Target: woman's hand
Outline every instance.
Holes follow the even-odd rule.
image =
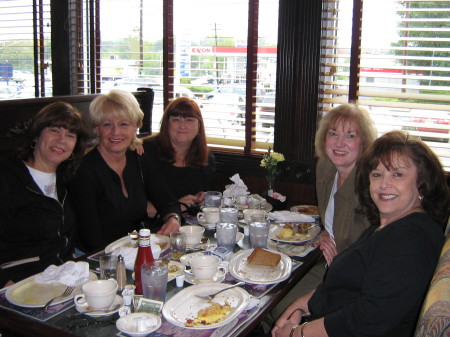
[[[311,291],[311,292],[299,298],[290,305],[277,320],[271,332],[273,337],[289,336],[290,330],[293,324],[299,324],[303,315],[309,315],[308,302],[314,292],[315,291]],[[289,331],[287,335],[284,334],[285,331]],[[285,328],[290,325],[289,329]]]
[[[171,217],[169,217],[161,228],[157,233],[157,234],[164,235],[169,235],[169,234],[174,232],[178,232],[181,226],[181,225],[175,218]]]
[[[204,192],[199,192],[195,195],[191,195],[191,194],[184,196],[183,197],[179,199],[179,201],[189,206],[190,207],[201,204],[204,200]]]
[[[338,253],[334,239],[330,236],[328,232],[325,231],[325,232],[321,234],[319,238],[312,244],[315,246],[320,246],[320,248],[325,259],[329,266],[332,262],[334,258]]]
[[[141,156],[144,154],[144,148],[142,144],[139,144],[136,148],[135,150],[138,155]]]
[[[289,337],[291,332],[292,328],[294,325],[293,323],[290,323],[283,326],[283,327],[276,330],[272,330],[272,337]]]

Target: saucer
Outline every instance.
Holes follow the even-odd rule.
[[[212,280],[207,280],[199,282],[195,277],[196,276],[191,275],[188,273],[184,273],[186,282],[194,285],[198,284],[214,282],[215,283],[220,283],[224,281],[227,274],[222,271],[218,270],[216,274],[213,278]]]
[[[132,313],[123,317],[119,318],[116,323],[117,329],[126,334],[133,337],[139,337],[148,336],[151,332],[155,331],[160,327],[162,322],[160,317],[150,313],[142,312]],[[144,318],[151,318],[155,324],[151,326],[145,331],[141,332],[137,332],[134,326],[135,320]]]
[[[207,245],[211,244],[210,243],[210,239],[208,237],[206,241],[207,242],[201,242],[194,244],[186,244],[186,248],[189,249],[197,248],[206,249]]]
[[[117,310],[113,311],[107,313],[97,312],[94,311],[89,313],[85,313],[86,308],[77,305],[75,306],[77,311],[81,313],[84,313],[87,315],[91,317],[96,317],[109,316],[119,311],[120,307],[124,305],[124,301],[122,297],[120,295],[116,295],[116,296],[111,306],[113,305],[120,304],[120,306]]]
[[[198,224],[208,229],[215,229],[216,227],[216,223],[207,223],[204,221],[198,220]]]

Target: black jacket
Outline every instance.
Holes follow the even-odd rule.
[[[0,161],[0,288],[10,279],[15,282],[40,272],[52,264],[58,265],[72,258],[74,237],[76,228],[74,214],[68,202],[66,188],[57,175],[57,193],[59,201],[44,195],[35,182],[23,162],[16,159]],[[10,263],[17,261],[17,265],[12,267]],[[17,260],[31,259],[31,262]]]

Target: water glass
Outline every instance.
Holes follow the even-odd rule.
[[[106,254],[99,257],[100,273],[100,279],[116,279],[118,256],[110,254]]]
[[[177,232],[173,232],[175,233],[170,233],[170,248],[171,246],[172,259],[176,261],[179,261],[182,255],[183,256],[186,252],[186,237],[185,233]]]
[[[248,201],[248,209],[261,209],[262,207],[262,201],[256,198],[252,197],[250,197]]]
[[[237,223],[238,221],[238,209],[235,205],[227,206],[224,205],[220,207],[219,212],[219,220],[220,222],[233,223]]]
[[[205,203],[205,207],[220,207],[221,205],[222,193],[217,191],[208,191],[206,192],[205,193],[204,201]]]
[[[250,222],[249,227],[249,234],[250,244],[251,248],[267,248],[267,244],[270,226],[268,222],[266,221],[256,221],[254,222]]]
[[[239,195],[235,197],[235,205],[239,208],[237,209],[242,210],[248,208],[248,199],[249,199],[247,195]]]
[[[166,264],[160,261],[156,261],[150,264],[144,264],[141,270],[141,274],[143,293],[143,297],[149,299],[163,302],[165,301],[167,284],[168,278],[168,268]]]
[[[225,247],[231,250],[232,251],[236,242],[236,236],[238,228],[237,223],[219,222],[218,221],[216,228],[217,247]]]

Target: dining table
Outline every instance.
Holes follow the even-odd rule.
[[[35,337],[69,337],[76,336],[85,337],[128,336],[116,328],[116,322],[119,318],[119,313],[97,317],[89,317],[85,315],[73,316],[77,311],[72,300],[50,308],[44,313],[40,312],[42,308],[26,308],[9,303],[5,296],[6,288],[0,290],[0,337],[26,336]],[[289,256],[292,261],[290,274],[283,281],[260,285],[247,284],[243,287],[257,302],[252,308],[241,313],[237,319],[230,323],[215,329],[205,329],[201,330],[176,326],[167,321],[162,316],[162,326],[157,330],[153,332],[148,336],[181,336],[192,337],[247,336],[264,318],[271,310],[322,257],[320,250],[311,248],[306,256]],[[90,271],[97,274],[99,269],[98,256],[104,254],[104,250],[81,256],[76,260],[89,262]],[[182,287],[177,287],[175,278],[167,283],[166,301],[191,285],[186,281]],[[241,235],[234,248],[234,254],[243,250],[250,249],[249,236]],[[216,242],[214,229],[206,227],[204,236],[209,245],[213,246]],[[233,284],[239,281],[228,274],[223,282]],[[127,269],[127,283],[133,284],[132,272]],[[188,218],[186,223],[196,225],[196,218]],[[243,227],[238,228],[243,233]]]

